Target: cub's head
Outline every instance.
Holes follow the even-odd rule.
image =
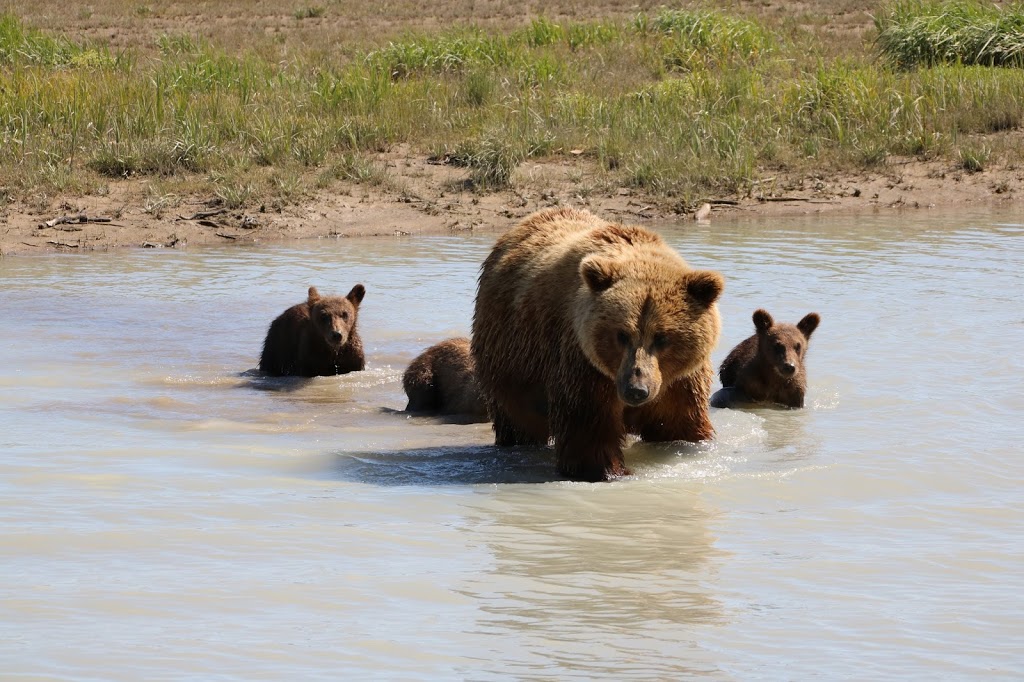
[[[345,297],[333,296],[320,296],[316,288],[311,286],[308,291],[307,303],[311,322],[327,344],[336,349],[343,347],[348,341],[356,324],[359,306],[365,294],[365,287],[357,283]]]
[[[718,341],[721,323],[715,303],[725,287],[722,275],[711,271],[690,270],[679,258],[612,259],[602,255],[590,255],[580,263],[580,275],[583,282],[575,313],[575,330],[582,349],[592,364],[603,374],[614,381],[620,398],[625,404],[635,407],[657,398],[663,389],[678,379],[692,374],[704,365]]]
[[[810,313],[803,317],[797,325],[782,323],[775,323],[771,315],[763,309],[759,309],[754,312],[752,317],[757,333],[759,357],[771,367],[782,378],[789,379],[801,372],[811,335],[820,323],[820,316],[816,313]]]

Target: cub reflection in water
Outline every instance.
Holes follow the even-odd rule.
[[[744,403],[774,403],[793,408],[803,407],[806,390],[805,360],[810,338],[821,321],[818,313],[809,313],[796,324],[776,323],[765,309],[757,309],[752,317],[757,332],[736,346],[721,364],[719,373],[723,387],[711,397],[711,406],[721,408],[737,406]]]

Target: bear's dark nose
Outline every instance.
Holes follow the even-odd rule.
[[[795,364],[790,363],[784,363],[782,367],[782,373],[785,375],[790,376],[794,374],[796,370]]]
[[[333,342],[338,343],[340,343],[343,337],[341,333],[334,330],[331,334],[331,338]]]
[[[638,405],[644,402],[649,396],[649,391],[646,387],[638,386],[630,386],[625,391],[623,396],[626,402],[634,405]]]

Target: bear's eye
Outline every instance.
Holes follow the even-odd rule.
[[[619,331],[617,334],[617,340],[621,346],[628,346],[631,341],[630,335],[623,331]]]
[[[349,315],[348,312],[343,312],[341,315],[342,320],[346,321],[349,319]]]
[[[795,347],[795,351],[799,354],[801,352],[802,348],[802,344],[797,343]]]
[[[774,346],[776,352],[781,354],[785,352],[785,348],[784,344],[780,342],[776,342]]]
[[[329,323],[331,320],[331,316],[329,313],[323,312],[325,313],[321,313],[320,318],[323,323]]]
[[[658,333],[654,335],[652,342],[652,348],[658,351],[663,350],[667,347],[668,343],[668,336],[663,333]]]

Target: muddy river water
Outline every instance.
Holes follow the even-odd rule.
[[[0,669],[5,679],[127,680],[546,679],[1021,679],[1024,669],[1024,213],[922,213],[666,225],[661,232],[694,266],[717,269],[726,276],[723,338],[714,360],[754,330],[749,316],[757,306],[790,323],[814,309],[823,317],[810,346],[807,409],[712,410],[718,438],[707,445],[634,445],[625,455],[636,475],[603,485],[558,480],[550,451],[496,451],[488,424],[455,424],[405,416],[400,373],[418,351],[437,340],[469,332],[475,277],[495,235],[313,241],[266,246],[0,258]],[[358,281],[368,288],[359,321],[369,363],[365,372],[310,380],[268,380],[252,375],[268,323],[314,284],[323,292],[344,294]]]

